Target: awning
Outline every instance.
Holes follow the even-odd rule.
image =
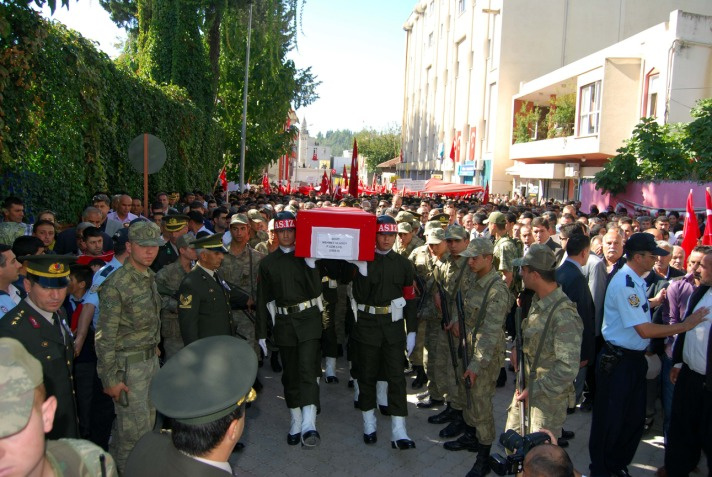
[[[385,161],[381,163],[376,166],[378,168],[391,168],[396,167],[396,165],[400,163],[400,156],[397,156],[392,159]]]

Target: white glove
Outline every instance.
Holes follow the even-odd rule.
[[[259,338],[258,343],[263,352],[265,357],[269,356],[268,355],[268,351],[267,348],[266,339],[260,339]]]
[[[410,332],[407,334],[406,343],[407,355],[410,356],[415,346],[416,337],[416,333],[414,332]]]

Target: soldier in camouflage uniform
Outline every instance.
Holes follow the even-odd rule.
[[[255,246],[255,250],[265,256],[277,249],[279,245],[276,236],[274,232],[274,221],[275,220],[271,219],[268,224],[268,239],[260,242]]]
[[[465,380],[469,378],[471,399],[470,405],[465,407],[464,416],[466,427],[464,434],[454,441],[444,443],[445,449],[454,451],[465,450],[478,452],[477,459],[470,473],[471,477],[483,475],[489,470],[489,452],[496,435],[495,430],[492,401],[495,393],[495,387],[499,371],[504,361],[505,341],[503,326],[508,311],[509,295],[506,285],[492,265],[494,246],[488,238],[475,238],[460,256],[469,257],[468,266],[473,273],[466,276],[460,289],[462,294],[469,364],[467,369],[462,369],[463,363],[459,362],[464,378],[459,382],[461,395],[466,395]],[[459,326],[453,324],[450,331],[459,338]]]
[[[251,301],[250,306],[255,300],[258,266],[264,255],[258,252],[248,245],[249,233],[249,218],[244,214],[234,214],[231,219],[229,232],[232,238],[228,252],[225,256],[219,270],[225,279],[230,283],[238,286],[249,293]],[[259,358],[260,354],[255,335],[255,325],[254,318],[249,310],[241,310],[233,309],[231,315],[237,333],[246,339]]]
[[[53,395],[47,398],[43,382],[43,372],[41,363],[27,351],[18,340],[10,338],[0,338],[0,425],[0,447],[2,451],[2,467],[12,469],[11,474],[24,476],[35,475],[38,469],[44,470],[43,475],[52,475],[56,477],[71,477],[118,476],[113,459],[98,446],[88,441],[76,439],[45,440],[45,434],[51,430],[57,405],[57,397]]]
[[[396,221],[399,226],[398,236],[393,250],[407,258],[411,254],[414,249],[423,245],[425,242],[416,235],[419,225],[418,221],[415,218],[410,212],[400,211],[396,217]],[[401,226],[401,224],[407,224],[407,226]]]
[[[459,377],[455,375],[452,362],[448,333],[443,330],[439,332],[435,363],[433,369],[439,387],[441,383],[447,391],[446,396],[449,400],[447,408],[437,415],[428,418],[428,422],[435,424],[450,423],[440,431],[439,436],[445,438],[455,437],[464,431],[465,425],[463,417],[464,397],[460,395],[457,383]],[[470,273],[467,264],[468,258],[459,256],[467,247],[469,243],[469,233],[460,225],[451,225],[446,230],[445,237],[450,254],[448,259],[435,270],[435,280],[444,288],[447,300],[444,304],[435,290],[436,295],[435,299],[436,305],[440,310],[447,306],[451,320],[456,320],[456,313],[454,300],[456,293],[460,288],[465,276]]]
[[[178,319],[178,291],[181,283],[186,274],[192,269],[192,264],[197,258],[196,251],[188,246],[195,240],[191,235],[184,234],[175,241],[179,252],[179,259],[163,267],[156,275],[156,284],[162,300],[161,319],[161,333],[165,353],[164,360],[168,360],[184,346],[180,331]]]
[[[97,369],[106,393],[114,399],[116,415],[110,449],[121,473],[132,448],[141,437],[153,428],[155,420],[155,410],[148,397],[148,387],[153,376],[159,369],[157,349],[160,338],[160,320],[161,298],[155,283],[155,274],[149,267],[156,257],[158,250],[164,243],[157,224],[140,220],[129,227],[128,256],[123,266],[110,275],[99,289],[100,314],[95,341],[98,360]]]
[[[430,407],[429,404],[438,403],[442,404],[443,398],[442,394],[435,389],[435,379],[428,380],[427,369],[429,361],[433,359],[438,334],[440,330],[440,318],[438,310],[434,307],[433,296],[434,285],[433,274],[436,263],[447,250],[443,231],[438,222],[427,222],[426,227],[426,244],[414,249],[408,258],[415,266],[417,276],[421,279],[422,290],[418,299],[418,327],[416,337],[416,346],[410,357],[410,361],[416,373],[416,377],[412,384],[413,389],[418,389],[428,383],[429,401],[418,403],[419,407]],[[428,360],[424,359],[426,349],[428,354]],[[436,229],[440,232],[433,233]]]
[[[250,209],[247,214],[247,218],[249,219],[250,231],[250,237],[248,241],[249,246],[254,249],[259,243],[268,240],[269,236],[266,231],[267,227],[267,222],[264,216],[256,209]]]
[[[548,246],[534,243],[523,258],[514,261],[514,266],[521,266],[521,272],[525,287],[534,291],[535,295],[527,318],[522,323],[524,362],[515,364],[524,366],[526,381],[522,393],[516,392],[509,408],[506,429],[513,429],[522,434],[545,428],[560,437],[566,414],[568,396],[579,368],[583,324],[575,306],[566,296],[556,282],[555,277],[556,257]],[[527,430],[520,429],[519,401],[524,401],[529,417]],[[537,357],[537,350],[543,339],[541,354]],[[511,353],[516,357],[516,349]]]

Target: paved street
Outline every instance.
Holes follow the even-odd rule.
[[[237,474],[246,473],[258,476],[304,475],[357,476],[372,475],[415,476],[466,475],[475,460],[475,453],[446,451],[442,446],[443,440],[438,437],[439,430],[445,426],[428,424],[426,418],[438,411],[415,408],[416,394],[410,387],[412,378],[408,376],[409,402],[408,433],[418,447],[411,451],[392,450],[390,444],[390,418],[378,415],[378,444],[368,446],[363,443],[361,412],[353,408],[353,392],[347,386],[348,375],[346,358],[339,358],[337,374],[340,384],[321,384],[321,412],[316,422],[322,439],[320,448],[313,451],[302,450],[299,446],[287,446],[286,439],[289,423],[289,414],[283,399],[280,375],[273,373],[267,360],[259,375],[264,387],[257,400],[247,412],[247,425],[242,441],[247,447],[231,459]],[[663,460],[661,429],[662,416],[658,415],[653,428],[640,445],[630,472],[635,476],[652,476]],[[568,418],[565,429],[577,432],[567,451],[578,470],[587,472],[589,463],[587,445],[591,414],[577,412]],[[513,376],[510,372],[507,387],[498,389],[495,400],[495,417],[498,429],[503,429],[506,418],[506,410],[514,390]],[[706,472],[703,459],[701,466],[703,476]]]

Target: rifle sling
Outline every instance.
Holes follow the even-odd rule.
[[[529,383],[534,382],[536,371],[542,350],[543,350],[543,345],[546,338],[551,319],[555,310],[557,309],[559,305],[567,300],[567,297],[562,297],[552,306],[550,310],[543,330],[541,336],[530,370],[529,375]],[[531,403],[532,392],[529,388],[529,399]]]

